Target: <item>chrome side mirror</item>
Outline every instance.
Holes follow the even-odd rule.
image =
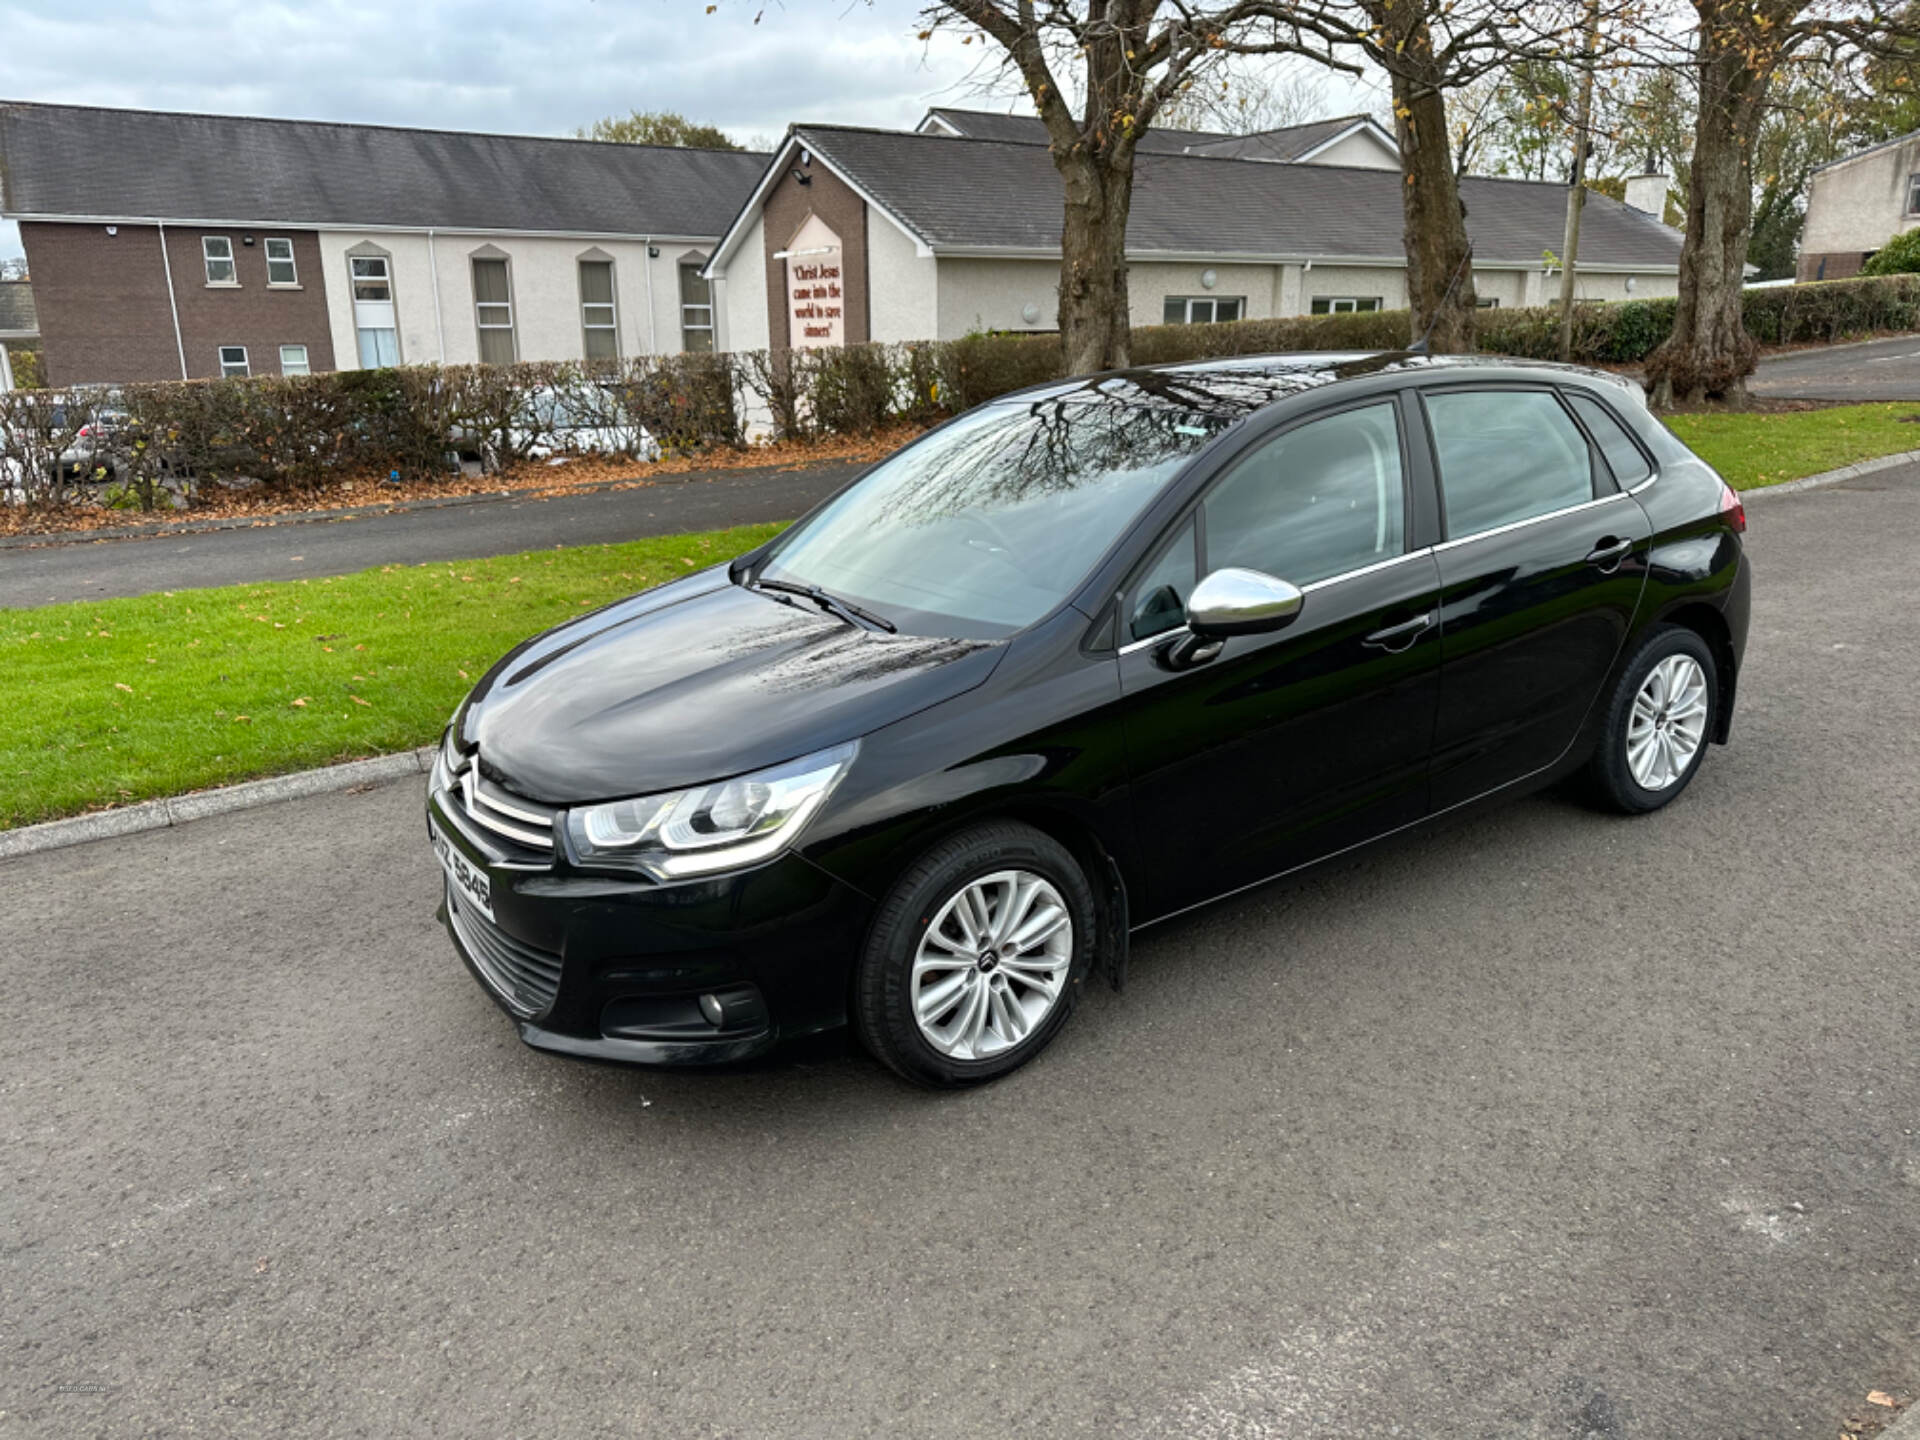
[[[1194,587],[1187,608],[1187,624],[1193,635],[1207,639],[1222,639],[1233,636],[1270,633],[1287,626],[1299,615],[1305,601],[1301,589],[1280,578],[1248,569],[1230,567],[1212,571]]]

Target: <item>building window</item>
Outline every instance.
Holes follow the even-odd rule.
[[[221,346],[218,350],[220,373],[223,378],[247,378],[250,374],[247,351],[244,346]]]
[[[517,359],[508,260],[491,258],[474,258],[471,263],[478,332],[480,362],[492,364],[511,364]]]
[[[1910,175],[1907,196],[1907,214],[1912,215],[1920,215],[1920,174]]]
[[[1244,318],[1244,298],[1196,297],[1167,297],[1164,302],[1163,323],[1174,324],[1228,322]]]
[[[679,266],[679,281],[682,316],[682,343],[684,351],[711,352],[715,347],[713,313],[710,282],[703,277],[699,263],[690,263]]]
[[[590,360],[617,359],[619,355],[613,269],[612,261],[581,260],[578,265],[585,357]]]
[[[202,243],[207,285],[237,285],[237,274],[233,257],[231,238],[225,236],[203,236]]]
[[[368,369],[394,366],[400,363],[389,256],[374,254],[350,256],[350,279],[360,366]]]
[[[1361,312],[1376,312],[1382,310],[1382,297],[1330,297],[1316,296],[1311,299],[1310,313],[1316,315]]]
[[[310,374],[307,346],[301,344],[280,345],[279,350],[281,373],[288,376],[304,376]]]
[[[1480,309],[1497,309],[1500,305],[1499,297],[1476,297],[1476,307]]]
[[[268,238],[264,241],[269,286],[294,286],[298,284],[292,241],[288,238]]]

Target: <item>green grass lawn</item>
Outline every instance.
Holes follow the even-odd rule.
[[[522,639],[585,610],[749,549],[782,527],[768,525],[450,564],[388,567],[338,578],[196,590],[0,613],[0,829],[130,801],[423,745],[436,741],[452,708],[496,658]]]
[[[1808,411],[1755,414],[1705,413],[1670,416],[1666,421],[1675,433],[1738,490],[1758,488],[1811,475],[1866,459],[1920,448],[1920,423],[1903,423],[1920,414],[1920,403],[1895,403],[1848,406]]]

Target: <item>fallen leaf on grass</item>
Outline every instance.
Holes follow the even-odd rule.
[[[356,695],[350,695],[349,697],[355,704],[370,707],[372,703]]]
[[[234,723],[250,723],[251,717],[243,714],[234,716]]]
[[[115,688],[130,694],[134,693],[130,686],[121,682],[115,682]]]
[[[305,708],[309,703],[307,697],[300,697],[291,701],[290,705],[297,708]]]

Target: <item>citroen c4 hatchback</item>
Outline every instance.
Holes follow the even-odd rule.
[[[1130,931],[1488,797],[1512,796],[1580,771],[1600,802],[1629,814],[1671,803],[1729,731],[1750,611],[1743,510],[1733,492],[1612,377],[1579,369],[1483,359],[1310,355],[1122,372],[1052,384],[981,405],[900,450],[760,549],[562,624],[503,657],[455,713],[430,782],[428,832],[444,867],[443,916],[459,954],[532,1046],[641,1064],[723,1063],[847,1023],[873,1055],[912,1081],[950,1087],[994,1079],[1033,1058],[1060,1032],[1090,976],[1122,977]]]

